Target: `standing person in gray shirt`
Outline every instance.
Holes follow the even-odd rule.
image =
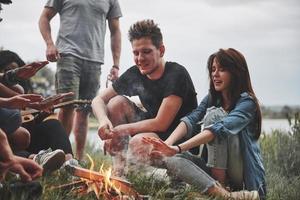
[[[39,22],[39,27],[46,44],[46,59],[52,62],[57,62],[56,81],[56,87],[57,93],[66,92],[74,92],[75,98],[84,99],[93,99],[95,96],[100,86],[100,82],[101,66],[104,62],[104,41],[106,29],[106,19],[111,35],[111,47],[113,62],[109,77],[112,81],[119,77],[118,76],[121,47],[121,33],[119,23],[119,19],[122,15],[118,0],[76,0],[72,1],[64,0],[48,0],[41,15]],[[73,130],[75,137],[77,158],[82,159],[86,138],[88,127],[88,118],[91,110],[90,107],[78,107],[74,113],[74,106],[60,108],[58,117],[64,126],[68,134]],[[50,21],[59,12],[60,20],[60,26],[56,43],[52,41]],[[73,125],[73,117],[74,119],[74,128]]]

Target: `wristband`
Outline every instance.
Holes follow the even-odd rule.
[[[8,86],[12,86],[16,84],[19,84],[17,83],[21,80],[17,77],[16,72],[16,70],[10,70],[6,72],[5,72],[3,76],[3,83]]]
[[[179,151],[177,152],[179,153],[183,152],[182,151],[181,147],[179,145],[175,145],[177,146]]]
[[[111,67],[119,70],[119,66],[115,65],[114,65]]]

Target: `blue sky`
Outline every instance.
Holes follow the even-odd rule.
[[[258,97],[263,105],[300,105],[300,42],[299,38],[300,32],[300,2],[296,0],[218,0],[119,0],[124,14],[120,21],[123,35],[122,40],[121,72],[133,65],[131,46],[127,39],[127,32],[131,24],[139,20],[149,18],[154,19],[159,25],[163,33],[166,50],[165,59],[169,61],[175,61],[185,66],[190,73],[197,91],[199,100],[207,93],[208,85],[206,62],[209,55],[221,48],[233,47],[241,51],[247,59],[254,89]],[[4,20],[0,24],[0,46],[18,52],[25,61],[45,60],[45,45],[39,33],[37,25],[45,0],[13,0],[13,4],[7,6],[3,5],[1,16]],[[105,62],[102,73],[102,84],[104,82],[112,62],[109,46],[109,37],[107,37],[105,46],[106,50]],[[52,34],[55,39],[59,24],[57,16],[52,23],[53,29]],[[50,64],[51,68],[55,71],[55,64]]]

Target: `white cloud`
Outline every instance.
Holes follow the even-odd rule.
[[[164,41],[166,45],[166,59],[178,62],[186,66],[191,75],[200,99],[204,96],[208,89],[206,65],[206,61],[209,55],[222,47],[233,47],[244,53],[248,62],[254,88],[262,103],[267,105],[284,104],[300,104],[300,81],[299,76],[300,72],[299,63],[300,42],[298,38],[300,34],[300,3],[296,0],[258,0],[254,1],[238,0],[208,0],[204,1],[194,0],[120,0],[124,17],[121,18],[121,26],[123,35],[121,65],[123,71],[133,64],[130,44],[127,39],[127,32],[130,25],[136,21],[147,18],[152,18],[159,24],[164,35]],[[0,25],[0,45],[17,52],[26,60],[44,59],[45,45],[39,33],[37,22],[45,1],[30,0],[20,1],[15,0],[12,5],[4,6],[1,16],[4,20]],[[102,78],[104,82],[108,68],[112,64],[109,46],[109,39],[107,36],[106,45],[106,55]],[[58,28],[58,17],[52,22],[54,39]]]

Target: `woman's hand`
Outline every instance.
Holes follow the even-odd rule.
[[[168,156],[170,157],[176,155],[174,154],[178,153],[178,150],[176,146],[172,146],[168,145],[161,140],[161,139],[153,137],[143,137],[142,141],[146,143],[154,145],[153,146],[153,148],[150,154],[150,155],[155,157]]]
[[[37,62],[33,62],[22,67],[18,68],[14,70],[18,79],[22,79],[25,80],[30,78],[36,74],[37,72],[38,71],[49,63],[48,61],[41,61]]]

